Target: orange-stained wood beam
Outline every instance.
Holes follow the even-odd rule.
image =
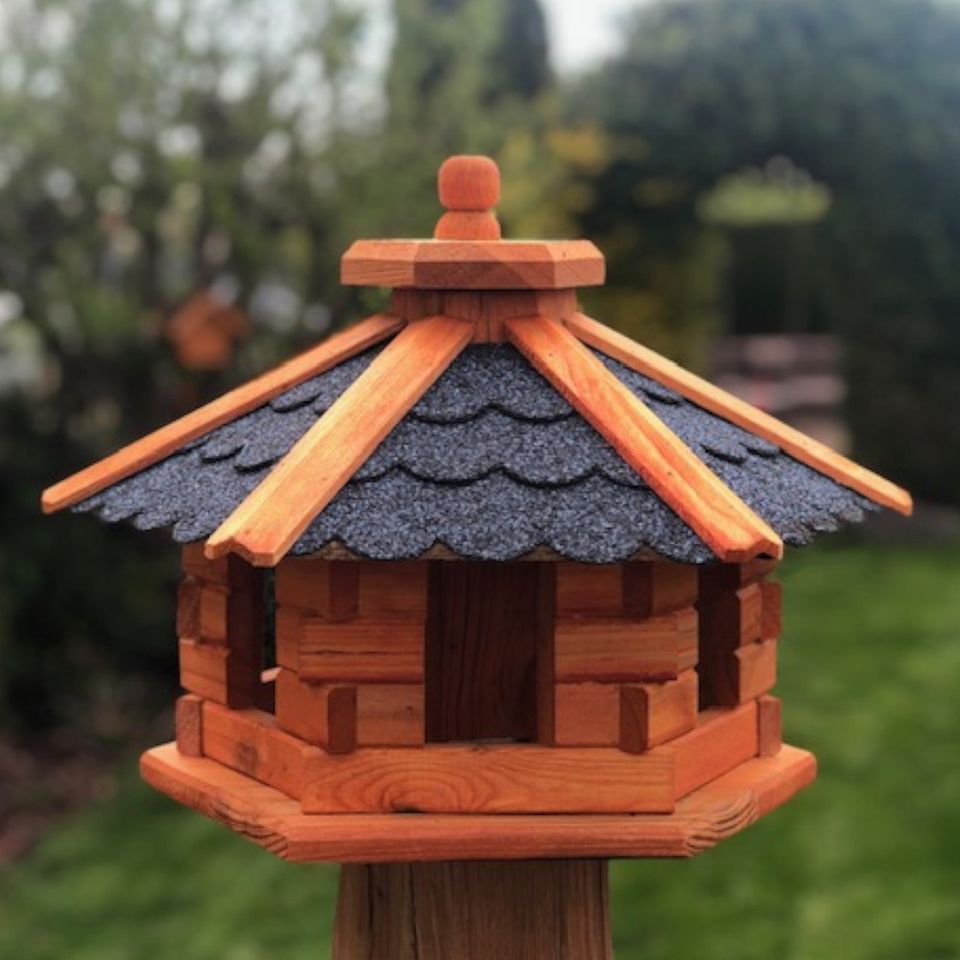
[[[42,494],[42,508],[47,514],[75,504],[161,460],[188,442],[262,405],[292,387],[331,368],[394,334],[405,324],[399,317],[379,313],[335,335],[323,342],[262,375],[123,448],[49,488]]]
[[[275,566],[311,522],[328,505],[370,455],[473,338],[474,324],[438,315],[410,323],[300,439],[255,490],[236,509],[207,541],[205,553],[212,559],[234,551],[256,565]]]
[[[564,321],[572,332],[582,341],[631,368],[675,390],[707,410],[779,446],[789,455],[877,503],[907,515],[912,514],[913,502],[908,492],[799,431],[610,328],[580,313]]]
[[[660,498],[676,512],[724,562],[741,562],[762,554],[781,557],[784,545],[776,533],[726,486],[676,435],[671,431],[560,322],[541,317],[508,320],[505,324],[508,338],[598,432],[607,439],[624,460],[638,472]]]

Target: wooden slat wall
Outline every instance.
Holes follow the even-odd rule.
[[[776,650],[780,627],[781,594],[779,583],[764,580],[776,567],[775,561],[757,561],[743,565],[717,564],[705,566],[700,570],[700,709],[721,706],[732,707],[755,699],[768,692],[776,683]]]
[[[235,708],[252,706],[262,700],[264,597],[263,573],[236,556],[210,562],[204,557],[201,543],[184,547],[182,556],[184,575],[178,590],[177,629],[179,640],[181,685],[192,694]]]
[[[424,743],[424,643],[427,608],[427,565],[419,562],[381,563],[285,558],[276,569],[276,616],[277,659],[281,670],[276,693],[277,723],[284,729],[332,753],[345,753],[359,746],[416,746]]]
[[[664,562],[634,562],[618,565],[557,564],[554,646],[553,733],[550,743],[566,746],[615,746],[637,754],[690,730],[696,721],[697,695],[695,668],[697,660],[697,576],[695,567]]]

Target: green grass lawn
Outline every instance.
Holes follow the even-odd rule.
[[[787,739],[817,752],[821,773],[815,786],[764,821],[692,862],[618,862],[612,872],[614,925],[618,960],[771,960],[941,960],[960,957],[960,550],[857,549],[799,551],[784,567],[787,604],[778,693],[784,698]],[[0,957],[21,960],[153,960],[235,960],[319,958],[326,955],[335,891],[335,869],[283,864],[229,832],[154,795],[131,777],[116,800],[78,815],[47,840],[31,858],[0,875]]]

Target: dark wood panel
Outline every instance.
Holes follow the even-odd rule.
[[[426,739],[431,742],[466,740],[501,740],[532,741],[538,739],[538,647],[550,648],[543,638],[552,634],[553,602],[553,568],[548,564],[525,562],[503,564],[435,561],[430,567],[426,663]]]

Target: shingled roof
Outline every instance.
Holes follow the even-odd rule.
[[[342,548],[357,556],[388,561],[416,557],[440,547],[465,558],[507,561],[545,549],[560,557],[587,562],[614,562],[645,554],[696,564],[716,556],[615,451],[510,344],[477,344],[466,348],[296,542],[291,552],[297,555]],[[377,347],[301,383],[257,409],[194,440],[169,457],[77,505],[76,511],[92,511],[107,522],[128,521],[141,530],[172,526],[173,539],[183,543],[207,539],[382,349]],[[871,501],[790,457],[775,445],[708,412],[670,389],[598,353],[605,366],[674,431],[728,486],[792,545],[806,544],[819,532],[833,531],[877,508]]]
[[[784,543],[801,545],[882,505],[908,513],[912,503],[907,492],[579,312],[573,288],[603,282],[603,256],[587,241],[502,241],[491,208],[499,195],[499,172],[486,158],[452,158],[441,167],[439,194],[447,209],[429,241],[358,241],[342,259],[343,281],[397,287],[390,312],[372,317],[47,490],[42,501],[47,512],[69,507],[146,529],[170,526],[177,542],[203,541],[211,558],[234,552],[259,565],[275,565],[287,552],[389,560],[442,555],[498,561],[535,556],[601,563],[654,556],[690,563],[781,555]]]

